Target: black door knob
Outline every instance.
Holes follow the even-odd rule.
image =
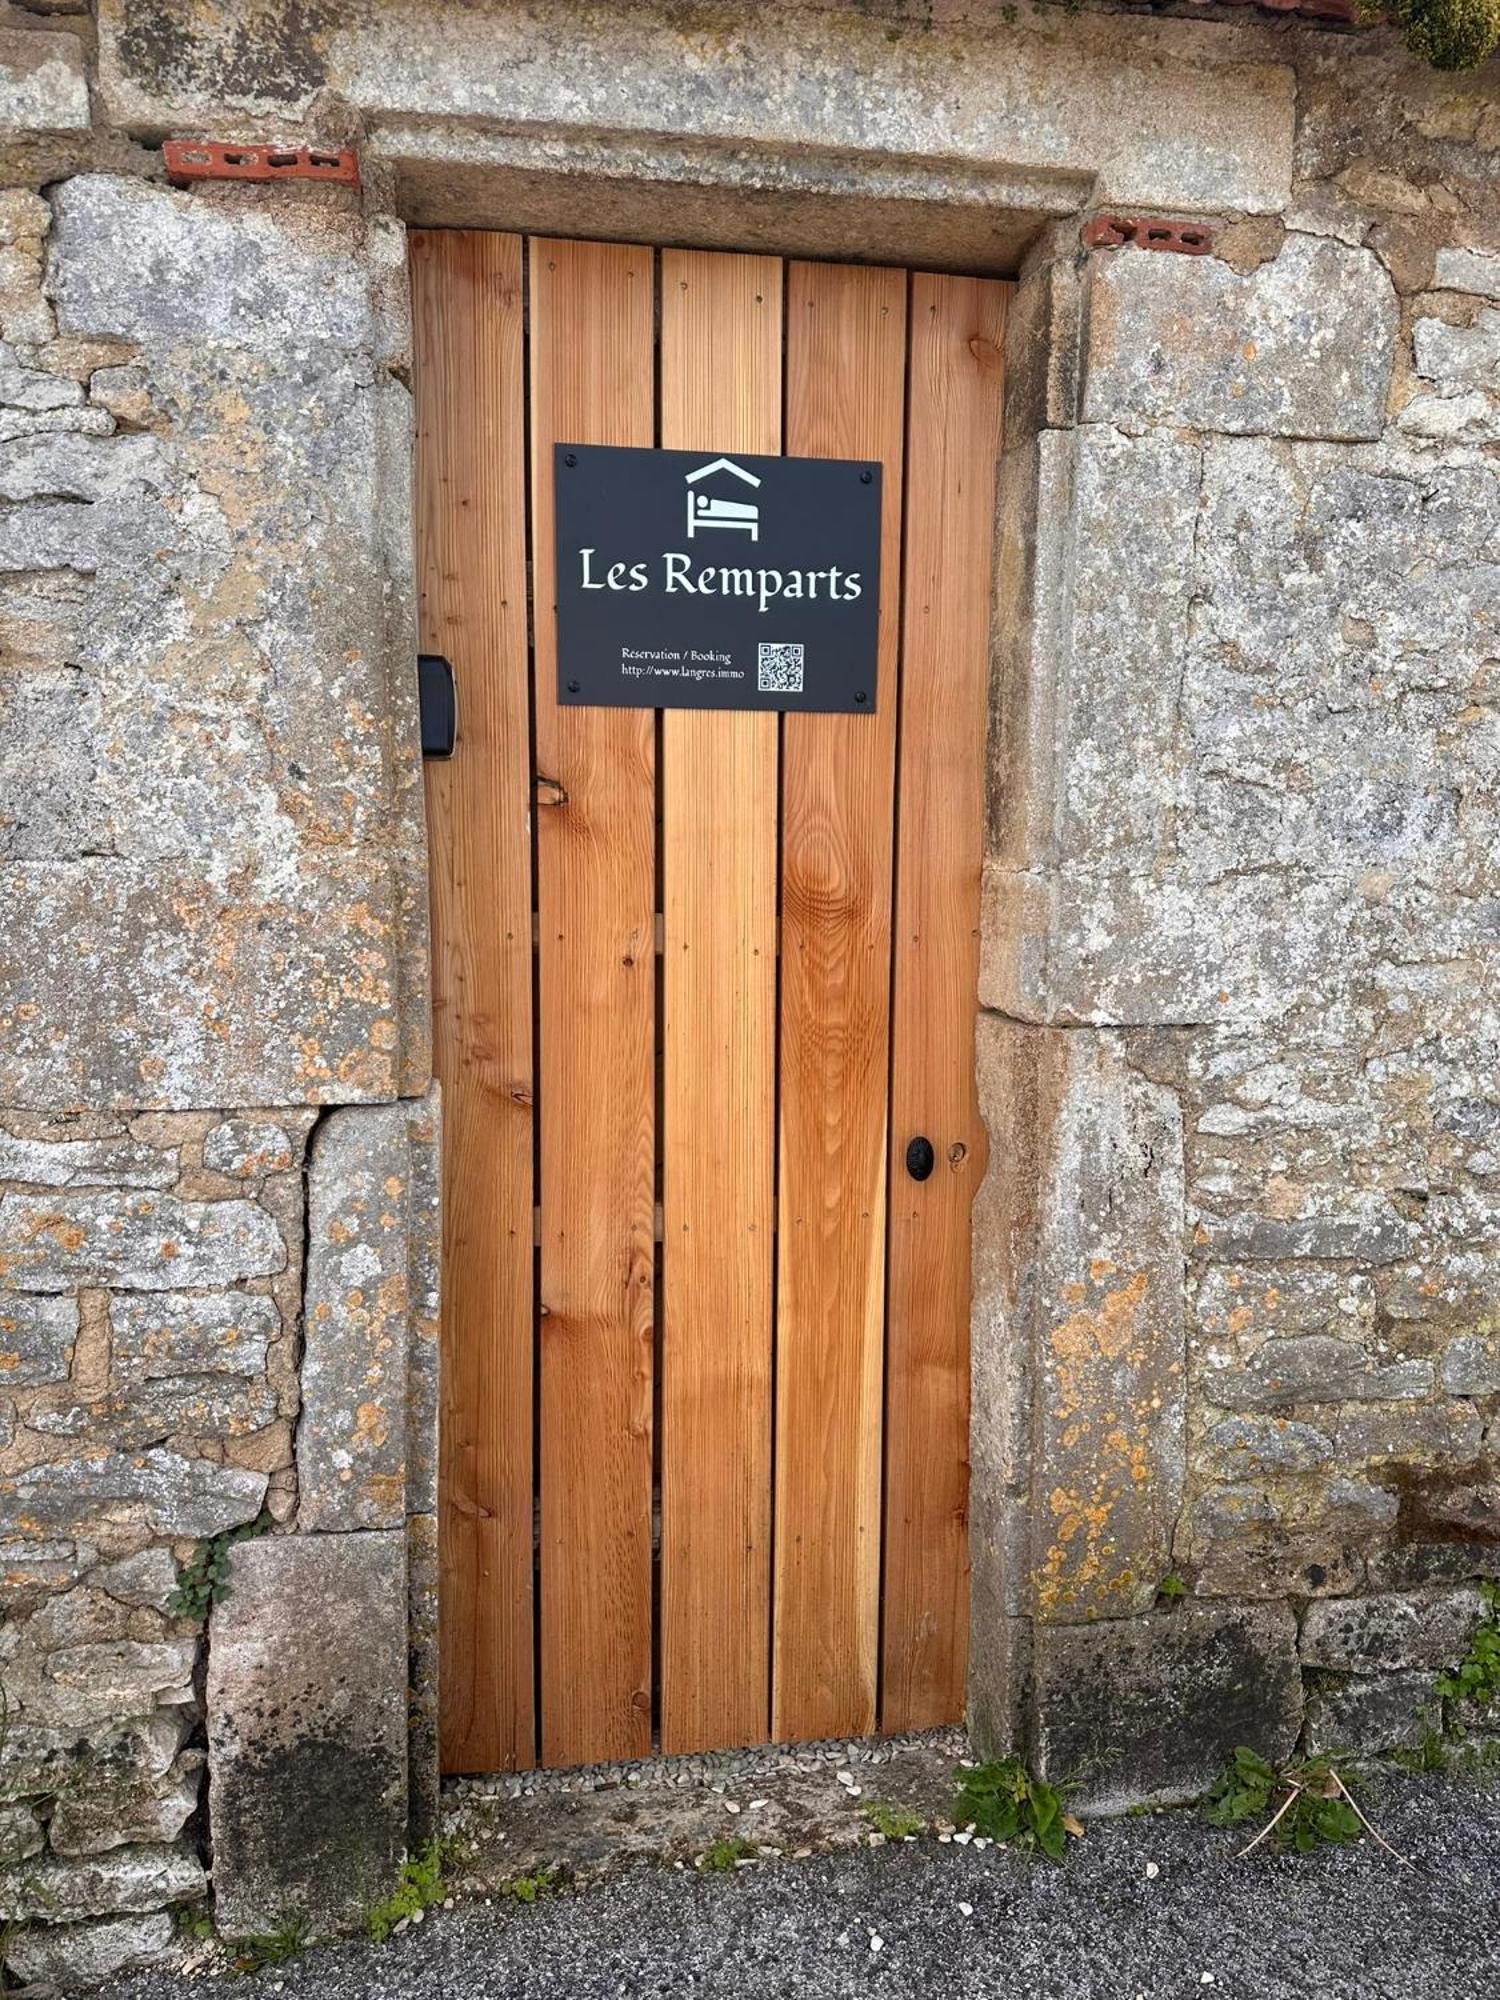
[[[935,1163],[934,1149],[930,1140],[922,1136],[911,1139],[906,1149],[905,1162],[909,1176],[917,1182],[925,1181],[931,1174]]]

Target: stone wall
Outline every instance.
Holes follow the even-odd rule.
[[[1494,1088],[1500,423],[1500,83],[1423,73],[1390,38],[1248,19],[1155,19],[968,0],[706,8],[329,0],[269,11],[252,36],[231,0],[39,0],[0,19],[0,1663],[0,1906],[36,1916],[11,1949],[24,1979],[94,1976],[167,1949],[171,1908],[212,1891],[226,1932],[349,1921],[433,1818],[437,1204],[416,726],[403,220],[452,221],[1014,271],[979,1068],[993,1151],[976,1227],[973,1727],[1085,1782],[1096,1805],[1190,1795],[1233,1743],[1375,1746],[1420,1734],[1500,1560],[1500,1101]],[[359,146],[364,188],[166,187],[164,133]],[[1123,204],[1206,223],[1213,255],[1083,249],[1082,224]],[[177,1579],[214,1538],[250,1526],[211,1614]]]
[[[1070,227],[1036,247],[1012,322],[1015,389],[1002,488],[1007,567],[1028,615],[1000,623],[981,1046],[995,1150],[1039,1153],[1040,1186],[996,1176],[982,1199],[981,1313],[1032,1357],[1030,1415],[1016,1438],[991,1437],[977,1498],[980,1580],[1004,1673],[981,1691],[997,1734],[1030,1728],[1054,1770],[1088,1764],[1097,1797],[1183,1796],[1204,1764],[1183,1742],[1222,1743],[1225,1684],[1201,1649],[1232,1639],[1262,1698],[1260,1738],[1290,1748],[1302,1720],[1297,1621],[1271,1605],[1301,1607],[1309,1743],[1372,1749],[1431,1718],[1434,1669],[1462,1653],[1480,1601],[1464,1580],[1500,1571],[1500,1024],[1495,677],[1500,651],[1500,122],[1493,84],[1416,72],[1399,59],[1298,35],[1297,176],[1274,222],[1219,216],[1213,256],[1081,249]],[[1453,1612],[1387,1658],[1330,1651],[1328,1601],[1369,1590],[1373,1607]],[[1187,1723],[1119,1732],[1112,1762],[1069,1686],[1103,1683],[1121,1713],[1188,1703]],[[1190,1587],[1192,1616],[1150,1610],[1164,1576]]]
[[[303,1156],[311,1112],[302,1109],[227,1118],[199,1111],[0,1121],[0,1580],[5,1618],[0,1644],[5,1706],[0,1772],[4,1811],[0,1882],[5,1917],[111,1918],[116,1949],[158,1950],[172,1937],[166,1904],[200,1896],[207,1886],[198,1843],[188,1830],[198,1810],[201,1772],[199,1669],[203,1615],[178,1609],[178,1570],[206,1541],[251,1524],[270,1531],[292,1518],[304,1203]]]
[[[96,1977],[170,1948],[175,1907],[204,1899],[212,1863],[219,1924],[243,1935],[301,1915],[325,1927],[350,1921],[385,1889],[408,1839],[433,1823],[434,1482],[436,1254],[436,1108],[427,1090],[425,870],[415,706],[404,236],[346,190],[170,191],[157,154],[91,117],[93,19],[66,9],[0,23],[0,359],[0,1721],[0,1923],[17,1918],[9,1969],[24,1982]],[[343,1498],[363,1451],[378,1455],[359,1520]],[[212,1594],[200,1566],[211,1549],[229,1565]],[[330,1689],[341,1670],[358,1697],[341,1710]]]

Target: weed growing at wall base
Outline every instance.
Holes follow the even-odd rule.
[[[365,1925],[372,1942],[383,1943],[398,1930],[444,1900],[447,1891],[444,1876],[445,1865],[459,1861],[461,1850],[456,1842],[435,1838],[418,1854],[409,1858],[402,1864],[395,1888],[366,1914]]]
[[[1264,1840],[1278,1853],[1289,1847],[1302,1854],[1324,1845],[1345,1843],[1358,1838],[1364,1824],[1350,1800],[1344,1776],[1336,1760],[1327,1757],[1311,1758],[1278,1769],[1254,1751],[1242,1745],[1205,1796],[1203,1816],[1212,1825],[1231,1828],[1273,1813],[1243,1853]]]
[[[237,1973],[248,1974],[285,1965],[301,1955],[308,1943],[308,1927],[305,1917],[297,1916],[284,1920],[274,1931],[235,1940],[232,1947],[232,1968]]]
[[[1068,1836],[1081,1837],[1084,1830],[1080,1822],[1064,1810],[1063,1791],[1031,1775],[1018,1757],[1011,1757],[965,1769],[961,1767],[953,1815],[960,1826],[971,1826],[978,1833],[1023,1853],[1040,1853],[1057,1862],[1063,1858]]]

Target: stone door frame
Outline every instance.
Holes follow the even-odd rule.
[[[364,151],[366,170],[385,177],[402,223],[657,242],[699,248],[945,268],[1016,278],[1007,328],[1005,414],[993,575],[990,822],[998,816],[993,784],[1006,754],[993,740],[1005,677],[1028,669],[1046,614],[1046,579],[1039,581],[1037,436],[1048,424],[1071,423],[1083,289],[1084,177],[1075,171],[934,178],[921,193],[891,199],[887,166],[878,159],[842,166],[833,185],[803,187],[767,204],[763,189],[798,180],[803,165],[789,152],[737,158],[734,173],[754,186],[660,175],[625,138],[593,142],[585,167],[548,178],[491,156],[478,165],[464,146],[445,158],[425,151],[417,162],[379,135]],[[987,923],[976,1024],[979,1102],[991,1134],[991,1167],[975,1203],[971,1440],[970,1723],[987,1747],[1007,1746],[1026,1730],[1022,1704],[1030,1663],[1017,1564],[1032,1566],[1015,1544],[1023,1528],[1029,1474],[1017,1445],[1030,1365],[1017,1354],[1017,1273],[1000,1266],[987,1236],[1013,1201],[998,1179],[1013,1165],[1019,1133],[1037,1160],[1048,1154],[1049,1135],[1035,1101],[1020,1102],[1012,1075],[1017,1055],[984,1034],[984,995],[1015,992],[1023,982],[1018,932]],[[436,1534],[412,1561],[411,1649],[422,1675],[414,1694],[413,1797],[428,1800],[416,1823],[433,1825],[436,1793]],[[435,1357],[413,1341],[419,1386],[410,1401],[426,1410],[436,1406]],[[426,1468],[418,1511],[425,1544],[436,1488]],[[1151,1115],[1121,1101],[1121,1117]],[[352,1108],[334,1118],[361,1119],[371,1114]]]

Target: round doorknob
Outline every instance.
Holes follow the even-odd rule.
[[[923,1136],[917,1136],[910,1140],[906,1150],[905,1161],[908,1174],[914,1181],[925,1181],[932,1173],[935,1161],[934,1148],[930,1140]]]

